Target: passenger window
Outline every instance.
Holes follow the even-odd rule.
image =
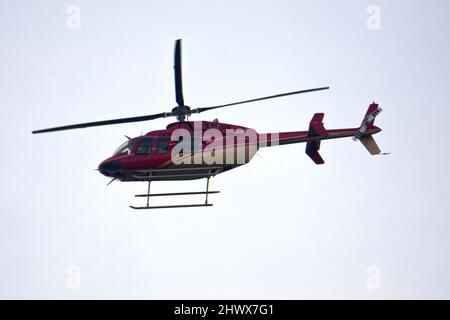
[[[199,148],[199,138],[197,137],[188,137],[180,136],[178,140],[178,142],[183,149],[185,151],[189,151],[189,153],[194,153],[198,152]],[[180,155],[183,155],[183,153],[181,150]],[[189,142],[190,139],[190,144]]]
[[[183,143],[185,137],[183,136],[179,136],[178,140],[178,144],[181,146],[182,146],[181,143]],[[180,150],[179,155],[180,156],[182,157],[184,154],[183,150]]]
[[[168,152],[169,146],[169,137],[159,137],[157,141],[157,153],[164,153]]]
[[[194,153],[198,152],[199,150],[199,141],[200,141],[198,137],[191,137],[191,152]]]
[[[136,153],[137,155],[142,154],[149,154],[151,153],[152,143],[152,138],[150,137],[143,137],[140,142],[138,148],[137,146]]]

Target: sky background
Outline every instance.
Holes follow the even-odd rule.
[[[449,1],[162,1],[0,1],[0,137],[2,145],[0,195],[0,298],[18,298],[281,299],[326,298],[347,299],[450,298],[449,120],[450,46]],[[214,120],[253,128],[260,133],[305,130],[314,112],[325,112],[325,128],[358,127],[369,104],[374,100],[384,109],[375,122],[384,130],[375,137],[382,150],[392,154],[388,156],[370,156],[361,144],[348,139],[323,142],[320,150],[326,165],[316,166],[304,153],[304,143],[260,150],[250,164],[211,179],[211,188],[222,192],[211,197],[215,207],[136,212],[127,205],[142,203],[132,195],[145,192],[145,183],[108,183],[108,179],[93,169],[125,140],[124,135],[135,136],[167,126],[169,119],[32,136],[31,130],[81,122],[157,113],[170,110],[175,104],[172,67],[174,40],[183,38],[184,98],[190,107],[202,107],[278,93],[329,85],[332,90],[238,106],[196,116],[195,120]],[[196,190],[204,187],[205,181],[152,184],[155,192]],[[67,7],[73,4],[81,8],[81,29],[67,28]],[[368,7],[376,4],[381,11],[380,29],[368,29]]]

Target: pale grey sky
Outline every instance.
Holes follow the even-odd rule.
[[[0,1],[0,138],[3,145],[0,214],[0,298],[237,298],[363,298],[450,298],[449,174],[448,163],[450,21],[448,1],[126,1]],[[163,112],[175,106],[172,66],[174,40],[182,37],[185,102],[195,108],[294,90],[331,85],[331,91],[268,101],[203,114],[193,119],[214,120],[251,127],[260,132],[305,130],[314,112],[325,112],[325,128],[358,126],[371,100],[376,100],[384,110],[375,122],[384,130],[375,137],[383,151],[393,152],[389,157],[371,157],[361,145],[349,139],[323,142],[321,153],[327,164],[317,167],[305,154],[303,144],[261,150],[251,163],[212,179],[212,187],[223,192],[213,197],[213,208],[136,212],[127,207],[136,202],[133,194],[145,192],[146,184],[114,183],[106,188],[107,179],[93,170],[123,142],[125,134],[131,136],[165,127],[170,119],[33,136],[30,131],[36,129],[73,123]],[[154,191],[203,189],[204,181],[155,184]],[[67,29],[67,6],[74,4],[81,8],[81,30]],[[367,7],[377,5],[381,10],[381,30],[367,29]]]

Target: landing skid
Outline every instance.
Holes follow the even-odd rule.
[[[130,208],[139,210],[142,209],[154,209],[173,208],[178,208],[197,207],[206,207],[213,206],[213,204],[183,204],[179,205],[171,205],[153,206],[146,206],[140,207],[130,206]]]
[[[209,207],[214,205],[208,202],[208,194],[216,194],[221,191],[209,191],[209,183],[210,175],[205,179],[207,179],[206,191],[188,192],[166,193],[155,193],[151,194],[150,191],[151,180],[148,181],[148,187],[147,194],[138,194],[134,197],[146,197],[147,201],[146,206],[140,206],[142,207],[134,206],[130,206],[130,208],[139,210],[142,209],[153,209],[176,208],[200,207]],[[182,204],[164,205],[150,206],[150,197],[173,196],[196,195],[200,194],[205,194],[205,202],[198,204]]]

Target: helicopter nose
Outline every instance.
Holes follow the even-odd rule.
[[[123,167],[121,163],[116,161],[105,161],[100,164],[98,168],[100,172],[101,173],[106,176],[113,177],[117,176],[118,175],[122,173]]]

